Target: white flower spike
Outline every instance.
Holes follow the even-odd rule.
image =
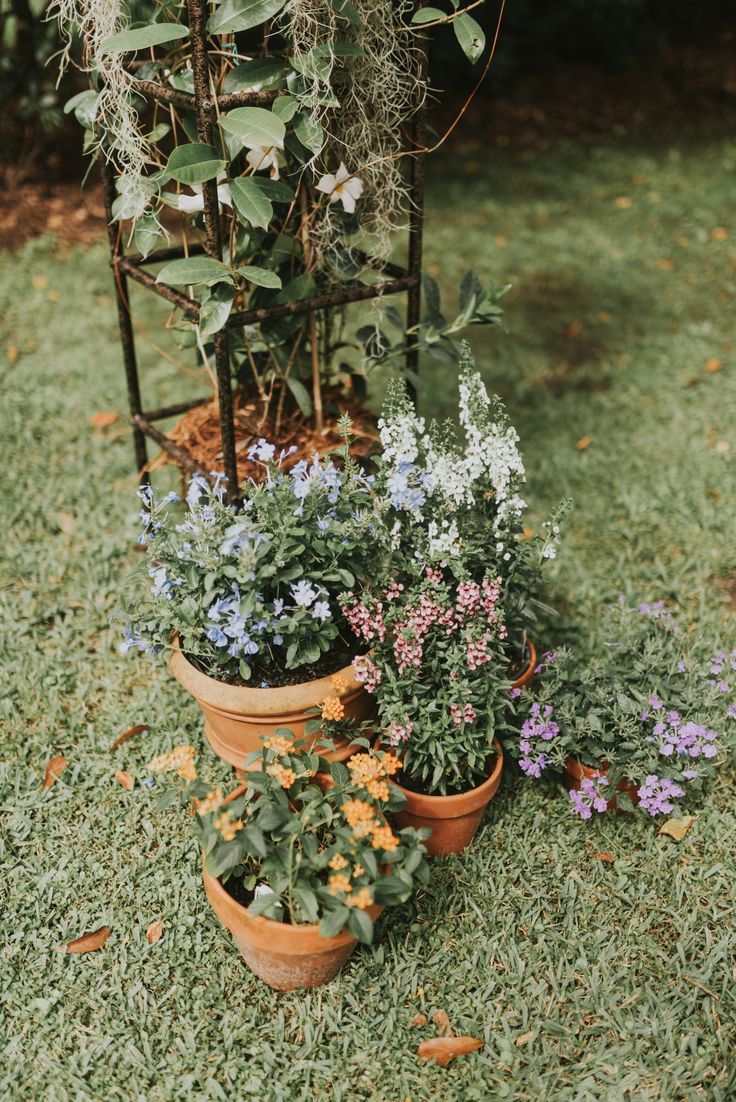
[[[343,162],[341,162],[336,174],[324,174],[316,185],[317,190],[327,194],[331,203],[341,200],[345,212],[352,214],[356,208],[356,203],[363,191],[363,183],[359,177],[351,175]]]

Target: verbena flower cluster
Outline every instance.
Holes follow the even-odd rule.
[[[341,464],[315,456],[286,468],[290,453],[277,454],[273,445],[262,439],[252,446],[248,457],[264,466],[264,482],[244,485],[242,507],[225,502],[222,475],[213,475],[213,484],[196,474],[189,484],[186,513],[177,507],[178,498],[171,493],[158,503],[149,485],[141,488],[143,533],[149,579],[149,598],[138,604],[121,650],[168,648],[175,634],[183,651],[209,675],[226,681],[276,684],[286,670],[300,670],[322,662],[334,669],[348,663],[356,647],[336,596],[348,586],[362,584],[372,564],[372,482],[344,451]]]
[[[426,882],[428,871],[422,839],[427,834],[408,827],[396,832],[389,817],[403,806],[405,798],[391,780],[401,766],[395,755],[368,751],[354,754],[346,764],[329,763],[306,749],[305,740],[294,741],[291,731],[283,729],[265,740],[262,761],[247,776],[247,787],[237,799],[225,800],[219,790],[209,791],[201,781],[189,786],[188,795],[194,799],[198,834],[205,850],[207,871],[232,887],[234,881],[247,898],[250,911],[278,921],[320,924],[320,934],[332,937],[345,928],[362,942],[371,942],[373,930],[368,909],[374,904],[390,905],[406,901],[418,883]]]
[[[719,651],[713,658],[688,654],[674,617],[661,601],[629,608],[623,598],[607,612],[600,655],[586,663],[566,650],[543,657],[534,689],[521,693],[520,710],[525,717],[517,737],[506,736],[505,743],[528,777],[539,777],[546,768],[562,770],[570,759],[596,770],[569,793],[572,810],[584,820],[608,810],[615,796],[616,806],[630,809],[634,804],[651,816],[672,814],[684,799],[690,799],[722,761],[730,738],[727,723],[736,713],[736,706],[731,702],[736,675],[736,652]]]

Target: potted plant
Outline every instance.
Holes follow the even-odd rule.
[[[206,735],[217,755],[239,768],[250,753],[260,748],[260,735],[288,725],[296,735],[317,739],[322,724],[316,714],[327,699],[338,698],[332,709],[359,721],[372,714],[373,702],[355,677],[350,661],[358,649],[337,597],[346,587],[364,583],[373,563],[371,482],[349,455],[345,423],[346,445],[334,459],[302,460],[286,468],[289,456],[262,439],[251,448],[251,459],[263,467],[264,481],[245,483],[241,505],[224,500],[222,477],[215,477],[213,487],[202,476],[192,478],[187,495],[188,512],[182,515],[175,493],[157,502],[149,485],[140,490],[146,559],[141,571],[149,582],[147,595],[135,604],[121,650],[169,651],[173,676],[197,699],[204,715]],[[338,757],[348,754],[344,738],[332,753]]]
[[[525,475],[514,429],[509,425],[499,399],[490,399],[466,346],[459,385],[461,438],[451,425],[432,425],[427,432],[401,385],[391,386],[380,424],[382,447],[376,491],[378,506],[377,539],[387,550],[386,566],[371,575],[362,591],[343,595],[343,610],[354,632],[370,652],[353,660],[355,674],[377,701],[383,743],[395,748],[403,763],[399,783],[408,799],[400,820],[433,827],[427,846],[431,854],[460,852],[472,839],[486,806],[499,786],[503,756],[498,738],[510,700],[509,666],[521,666],[517,688],[531,677],[537,658],[527,636],[522,611],[543,563],[554,555],[559,529],[557,513],[546,525],[545,535],[524,539],[521,522],[524,505],[519,492]]]
[[[248,773],[247,782],[226,799],[197,780],[187,788],[195,803],[197,833],[204,851],[204,884],[214,911],[233,936],[249,967],[272,987],[282,990],[316,986],[332,979],[360,942],[372,942],[374,924],[384,907],[406,901],[428,874],[421,834],[408,827],[396,832],[388,819],[404,802],[390,779],[400,766],[393,754],[357,753],[346,764],[328,762],[283,729],[265,739],[259,769]]]
[[[337,290],[350,286],[359,300],[373,283],[390,286],[398,271],[388,260],[396,232],[407,227],[413,207],[411,163],[426,150],[413,126],[428,93],[423,59],[427,29],[439,25],[452,28],[469,61],[476,64],[485,50],[485,36],[470,13],[479,2],[439,9],[386,0],[271,0],[256,2],[153,4],[133,26],[122,0],[54,0],[52,8],[67,39],[81,31],[90,86],[67,103],[85,130],[85,149],[105,162],[114,178],[113,218],[126,242],[132,238],[142,259],[155,256],[173,238],[180,242],[180,257],[162,256],[155,284],[174,306],[172,323],[183,346],[195,350],[204,383],[213,383],[224,350],[236,391],[238,436],[245,447],[262,435],[280,444],[295,443],[308,456],[318,436],[323,448],[337,441],[335,409],[350,406],[366,436],[372,435],[363,401],[367,374],[378,364],[392,363],[410,348],[443,361],[456,356],[455,336],[467,324],[499,324],[501,289],[487,288],[470,272],[460,288],[458,309],[449,320],[442,314],[436,282],[425,279],[425,311],[419,312],[419,286],[413,286],[409,321],[379,296],[372,320],[351,331],[342,308],[329,305]],[[214,407],[187,413],[170,440],[184,445],[210,470],[222,446]],[[204,29],[204,68],[193,43]],[[263,320],[256,312],[278,306],[280,316]],[[197,117],[195,94],[206,100],[205,117]],[[321,299],[320,308],[301,310],[299,302]],[[230,327],[230,317],[249,314],[248,320]]]
[[[729,718],[736,718],[736,706],[731,701],[736,655],[720,651],[707,661],[693,653],[692,639],[683,640],[674,618],[661,601],[629,608],[623,598],[606,613],[600,654],[585,663],[567,648],[544,656],[535,690],[521,695],[523,722],[517,736],[505,735],[505,748],[516,758],[527,777],[538,778],[547,769],[565,773],[573,812],[585,820],[610,810],[632,811],[634,807],[653,816],[675,814],[683,801],[691,799],[724,760],[724,727]]]

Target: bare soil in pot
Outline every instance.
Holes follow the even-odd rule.
[[[320,708],[327,697],[335,695],[337,678],[346,686],[340,694],[346,717],[360,723],[372,718],[375,713],[374,701],[355,678],[351,664],[334,674],[306,682],[265,689],[231,685],[212,678],[196,668],[176,646],[170,658],[170,668],[177,680],[197,701],[203,713],[205,734],[214,752],[236,768],[243,768],[249,754],[262,748],[261,736],[274,734],[278,728],[287,727],[296,738],[305,738],[305,728],[308,721],[315,718],[314,708]],[[320,751],[327,760],[345,760],[351,753],[347,740],[342,740],[333,751]],[[307,738],[310,745],[320,739],[320,731]]]

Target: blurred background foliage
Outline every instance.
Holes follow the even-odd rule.
[[[491,71],[479,94],[484,98],[513,100],[523,79],[565,62],[584,62],[609,72],[634,69],[642,54],[686,42],[694,35],[715,37],[725,23],[734,20],[734,0],[617,0],[564,0],[553,4],[546,0],[507,0],[499,44]],[[5,175],[42,172],[48,180],[78,177],[82,137],[74,118],[63,115],[63,105],[70,96],[85,87],[85,75],[70,67],[59,83],[56,56],[62,47],[56,24],[46,20],[46,0],[0,0],[0,168]],[[450,29],[434,35],[431,62],[432,84],[445,90],[450,108],[459,104],[478,78],[480,65],[470,71]],[[473,13],[491,41],[498,18],[499,4],[490,0]],[[133,0],[129,7],[131,21],[145,20],[154,7],[150,0]],[[80,53],[80,43],[75,43],[73,52]]]

